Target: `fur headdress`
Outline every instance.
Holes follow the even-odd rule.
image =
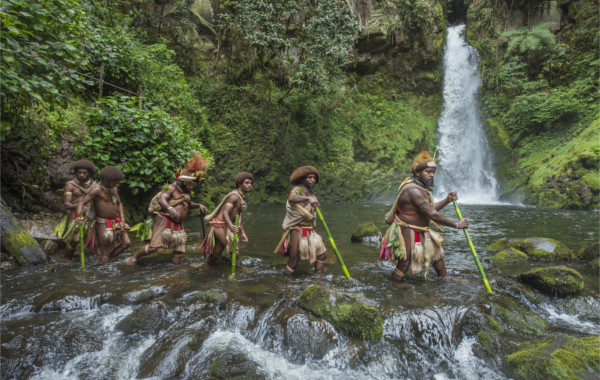
[[[428,167],[437,168],[434,158],[431,157],[428,151],[424,150],[416,157],[412,165],[412,173],[415,174],[420,171]]]
[[[194,156],[187,164],[185,169],[180,168],[177,170],[175,178],[180,181],[187,182],[198,182],[202,179],[204,174],[207,169],[209,164],[208,160],[204,158],[198,153],[194,152]]]
[[[120,168],[119,168],[115,166],[105,166],[100,172],[99,176],[101,181],[104,183],[116,180],[120,181],[124,179],[124,175]]]
[[[73,165],[73,169],[76,171],[79,169],[84,169],[88,171],[91,176],[95,173],[96,169],[95,165],[90,161],[86,160],[78,160],[80,161],[76,161]]]
[[[290,177],[290,183],[295,185],[299,185],[303,183],[304,178],[311,174],[314,174],[316,178],[316,183],[318,183],[320,179],[320,175],[316,168],[312,166],[303,166],[298,168],[294,171]]]
[[[242,172],[238,173],[235,179],[235,184],[236,186],[240,186],[246,179],[249,179],[253,181],[253,177],[251,173],[247,172]]]

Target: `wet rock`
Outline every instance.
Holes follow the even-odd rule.
[[[191,302],[205,302],[213,305],[219,307],[223,305],[227,300],[228,296],[226,292],[216,289],[210,289],[210,290],[194,292],[191,296]]]
[[[545,294],[549,295],[562,297],[576,294],[582,290],[584,286],[583,278],[581,274],[575,270],[564,266],[558,266],[549,268],[537,268],[524,273],[519,276],[520,281],[533,287]]]
[[[513,262],[524,261],[528,260],[528,255],[514,247],[513,247],[500,251],[493,256],[488,260],[495,262]]]
[[[377,245],[380,243],[382,235],[381,231],[376,227],[374,223],[370,222],[367,222],[362,224],[352,233],[351,237],[351,241],[354,242],[365,243],[371,245]]]
[[[599,258],[592,260],[590,263],[594,269],[595,268],[596,270],[600,270],[600,258]]]
[[[317,316],[326,319],[337,329],[351,336],[362,338],[363,340],[376,341],[383,336],[383,324],[379,310],[359,303],[353,298],[334,289],[314,285],[303,291],[298,300],[300,307],[311,312]]]
[[[520,300],[524,299],[533,304],[540,304],[543,300],[543,296],[539,292],[534,289],[520,282],[515,278],[498,277],[495,281],[495,288],[504,292],[510,295],[513,299]]]
[[[137,334],[148,335],[157,334],[168,325],[168,309],[162,301],[151,301],[141,306],[118,323],[115,328],[117,330],[129,334]]]
[[[35,265],[47,262],[47,257],[34,238],[27,232],[13,215],[8,207],[0,200],[0,233],[1,247],[3,251],[9,254],[17,260],[22,265]]]
[[[337,334],[330,324],[322,320],[307,316],[303,314],[294,314],[287,319],[284,332],[284,340],[285,346],[290,348],[291,352],[302,356],[303,359],[316,360],[322,359],[337,343]]]
[[[550,380],[577,379],[597,379],[600,368],[600,336],[578,338],[570,336],[551,336],[538,343],[528,343],[522,344],[519,350],[507,356],[505,363],[505,368],[508,374],[517,380],[541,379]]]
[[[560,242],[553,239],[535,237],[533,238],[525,238],[521,239],[517,238],[513,239],[503,239],[496,242],[487,247],[487,250],[495,252],[511,248],[515,248],[527,254],[530,258],[544,260],[571,260],[576,259],[576,256],[567,246]]]
[[[186,365],[189,361],[199,349],[205,336],[202,332],[191,330],[183,330],[167,334],[157,341],[142,354],[137,378],[145,378],[152,377],[164,379],[179,377],[185,369]]]
[[[80,291],[68,288],[59,288],[57,289],[48,290],[34,299],[32,306],[35,312],[68,312],[78,310],[89,310],[98,307],[107,302],[111,295],[110,293],[95,294],[89,294],[85,291]]]
[[[587,261],[592,261],[596,259],[600,258],[600,242],[591,245],[583,248],[579,250],[578,254],[579,258],[580,258]]]
[[[491,304],[492,310],[492,314],[496,320],[506,329],[508,329],[522,336],[536,336],[545,334],[548,330],[549,324],[544,318],[526,308],[518,302],[509,298],[501,298],[497,303]]]
[[[226,352],[221,354],[215,359],[213,361],[210,368],[210,376],[206,379],[233,379],[240,380],[245,379],[250,380],[254,379],[265,378],[265,376],[260,369],[258,364],[254,362],[245,355],[241,353],[232,353]]]
[[[575,316],[580,320],[587,321],[600,325],[600,301],[597,297],[589,295],[590,296],[583,296],[571,297],[563,299],[557,299],[554,304],[558,311],[564,314]]]

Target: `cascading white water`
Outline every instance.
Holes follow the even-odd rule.
[[[477,51],[465,42],[465,24],[447,28],[447,41],[444,54],[444,77],[443,90],[444,104],[438,127],[439,141],[437,145],[438,167],[435,180],[435,186],[437,198],[445,196],[448,192],[457,190],[461,203],[486,204],[498,202],[497,187],[490,149],[483,130],[478,111],[478,92],[480,85],[478,74],[479,57]]]

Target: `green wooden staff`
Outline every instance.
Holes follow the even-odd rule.
[[[81,269],[84,270],[85,270],[85,266],[84,247],[84,234],[83,230],[84,228],[83,224],[79,226],[80,249],[80,253]]]
[[[236,232],[233,237],[232,261],[231,277],[235,276],[236,262],[236,254],[237,246],[238,232]],[[239,225],[239,215],[237,215],[236,214],[234,223],[237,228]]]
[[[477,266],[482,277],[483,282],[488,292],[492,294],[493,292],[486,276],[483,268],[480,262],[469,234],[467,228],[463,229],[463,230],[469,246],[472,254],[475,260]],[[458,216],[459,220],[462,220],[463,218],[458,206],[456,200],[453,200],[454,207]]]
[[[317,215],[322,224],[328,236],[329,241],[333,249],[339,263],[346,277],[349,279],[351,278],[349,273],[338,250],[326,223],[320,210],[317,206],[316,211]]]

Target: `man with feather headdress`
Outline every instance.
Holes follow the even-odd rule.
[[[120,168],[113,166],[107,166],[100,171],[100,182],[94,184],[87,193],[77,202],[76,214],[83,216],[79,216],[75,219],[78,225],[85,223],[85,218],[82,214],[83,209],[91,202],[90,208],[92,205],[96,214],[93,220],[94,226],[86,242],[86,247],[92,250],[99,248],[102,250],[102,264],[108,263],[110,259],[119,255],[130,246],[130,240],[125,230],[128,228],[125,222],[123,207],[117,189],[117,184],[125,177]]]
[[[150,243],[144,246],[128,260],[127,265],[135,264],[139,258],[161,249],[169,249],[173,251],[171,261],[175,265],[181,264],[182,256],[185,251],[185,245],[187,238],[183,223],[187,216],[189,209],[199,208],[202,213],[206,213],[206,206],[191,201],[190,193],[202,179],[208,167],[208,160],[204,158],[198,153],[194,153],[194,157],[187,164],[185,169],[180,169],[176,172],[175,181],[166,189],[153,198],[149,207],[149,211],[155,214]]]
[[[443,237],[435,232],[430,230],[429,225],[431,221],[447,226],[462,229],[469,227],[467,220],[453,221],[437,212],[454,200],[458,199],[456,192],[450,192],[444,200],[434,203],[431,191],[433,187],[434,176],[437,166],[435,161],[427,151],[423,151],[415,159],[412,166],[412,176],[405,179],[399,187],[399,193],[392,207],[385,217],[385,222],[390,225],[383,238],[380,256],[380,260],[389,260],[398,264],[392,275],[393,280],[402,281],[406,275],[408,269],[411,265],[413,275],[419,273],[425,268],[425,277],[431,265],[440,277],[446,277],[446,270],[443,258],[444,252],[442,247]]]

